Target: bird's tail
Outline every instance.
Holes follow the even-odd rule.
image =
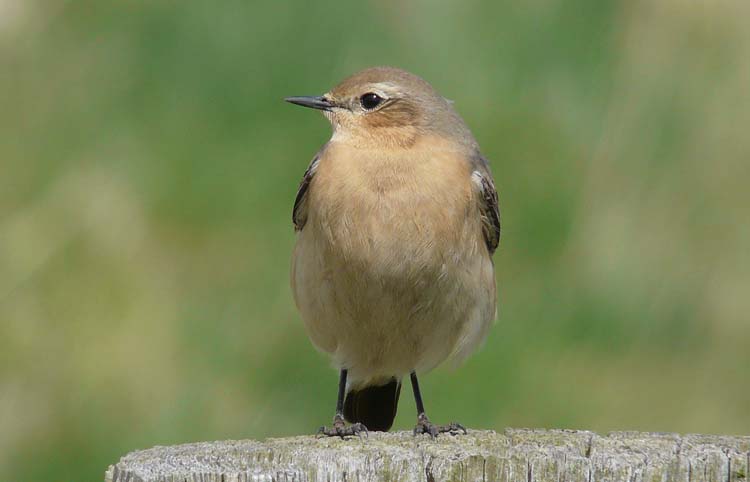
[[[394,378],[384,385],[370,386],[348,392],[345,399],[344,408],[344,415],[346,420],[351,423],[362,423],[370,431],[387,431],[391,428],[396,415],[401,385],[400,381]]]

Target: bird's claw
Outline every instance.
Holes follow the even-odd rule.
[[[360,423],[355,423],[348,426],[346,425],[344,419],[337,415],[334,419],[333,424],[330,428],[323,426],[318,429],[317,435],[319,436],[336,437],[337,436],[343,439],[347,436],[353,436],[355,435],[362,438],[362,436],[369,437],[369,433],[366,427]]]
[[[428,434],[433,440],[441,433],[448,433],[452,435],[457,435],[461,430],[464,434],[468,433],[466,428],[462,424],[455,422],[445,425],[437,425],[432,423],[425,414],[419,414],[418,421],[413,431],[414,435],[423,434]]]

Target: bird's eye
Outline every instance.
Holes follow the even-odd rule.
[[[377,107],[383,100],[380,96],[374,93],[366,93],[361,96],[360,101],[363,108],[367,110],[371,110]]]

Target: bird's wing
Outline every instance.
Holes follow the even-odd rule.
[[[482,219],[482,225],[484,238],[490,255],[494,253],[499,243],[501,231],[500,214],[498,202],[498,197],[491,174],[488,161],[478,153],[473,160],[472,164],[473,166],[472,179],[479,195],[480,210]]]
[[[299,185],[293,208],[292,218],[295,230],[298,231],[303,228],[307,219],[307,213],[306,204],[307,194],[319,163],[319,154],[317,154],[310,163]]]

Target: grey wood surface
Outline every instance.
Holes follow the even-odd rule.
[[[681,435],[657,433],[615,432],[604,436],[585,431],[509,429],[501,433],[490,431],[470,431],[468,435],[450,436],[442,435],[434,441],[425,436],[414,437],[410,432],[373,433],[367,438],[320,438],[305,436],[278,439],[207,442],[154,448],[129,453],[105,473],[105,482],[149,482],[332,481],[508,481],[529,482],[670,481],[747,482],[750,462],[750,436]]]

